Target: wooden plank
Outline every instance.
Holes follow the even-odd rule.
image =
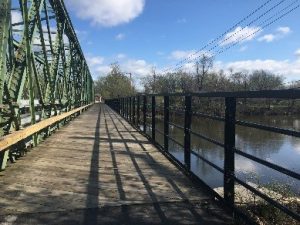
[[[14,215],[18,218],[16,225],[30,214],[29,224],[51,224],[59,219],[63,213],[66,221],[58,224],[86,224],[87,217],[91,219],[92,224],[108,224],[100,222],[104,215],[109,221],[117,218],[116,224],[124,223],[122,216],[126,215],[136,222],[135,217],[139,216],[143,220],[152,219],[146,224],[153,224],[153,218],[159,218],[157,224],[199,224],[203,225],[214,224],[231,224],[231,217],[213,203],[214,198],[193,183],[161,154],[144,136],[137,132],[132,133],[134,128],[109,108],[103,105],[96,104],[77,119],[53,134],[31,152],[29,157],[24,157],[16,164],[1,173],[0,188],[0,224],[1,216]],[[96,212],[108,206],[102,215],[85,213],[89,210]],[[112,214],[114,207],[121,207],[120,214]],[[67,214],[71,212],[76,212],[76,216]],[[186,223],[182,223],[184,218],[189,218]],[[58,214],[53,215],[54,209]],[[206,202],[211,202],[208,207]],[[101,219],[96,221],[96,216]],[[205,204],[205,210],[201,206]],[[133,210],[127,212],[127,208]],[[165,222],[161,220],[164,216]]]
[[[15,144],[44,129],[68,117],[85,109],[91,106],[93,104],[88,104],[90,105],[83,106],[62,114],[49,118],[30,126],[26,127],[25,129],[14,132],[11,134],[4,136],[0,138],[0,152],[5,150]]]

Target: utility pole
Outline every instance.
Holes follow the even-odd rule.
[[[152,92],[155,93],[156,91],[156,76],[155,67],[152,68],[153,76],[153,85]]]
[[[129,76],[131,88],[133,89],[133,85],[132,74],[131,72],[126,72],[124,73],[129,75]]]
[[[132,78],[132,73],[131,72],[127,73],[129,74],[131,87],[132,87],[133,83]]]

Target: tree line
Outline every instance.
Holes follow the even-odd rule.
[[[258,70],[251,72],[233,72],[233,70],[228,71],[231,74],[225,74],[225,72],[221,70],[217,72],[209,71],[213,66],[213,59],[204,55],[195,64],[195,72],[189,72],[180,71],[172,73],[168,73],[165,75],[158,75],[154,73],[150,76],[143,79],[143,83],[146,93],[160,93],[183,92],[206,92],[213,91],[211,92],[220,91],[246,91],[279,89],[284,87],[284,79],[283,77],[264,70]]]
[[[121,71],[120,66],[116,63],[115,63],[111,65],[111,70],[106,76],[100,77],[95,81],[95,94],[98,95],[102,96],[104,99],[108,99],[117,98],[121,96],[128,96],[133,95],[136,93],[136,89],[133,84],[132,80],[123,72]]]
[[[213,58],[203,55],[194,65],[194,71],[192,72],[179,71],[175,72],[170,72],[166,74],[162,74],[156,73],[154,69],[152,73],[142,79],[142,83],[145,93],[158,93],[187,92],[205,92],[228,91],[245,91],[266,90],[270,90],[286,88],[296,88],[300,86],[300,82],[296,82],[288,86],[284,84],[284,77],[279,75],[274,74],[265,70],[248,71],[240,72],[234,72],[233,70],[229,70],[229,74],[221,70],[217,72],[211,70],[213,66]],[[125,73],[121,71],[120,67],[117,63],[111,64],[111,71],[106,76],[98,78],[95,82],[95,91],[105,99],[114,98],[121,96],[127,96],[135,94],[137,90],[130,79]]]

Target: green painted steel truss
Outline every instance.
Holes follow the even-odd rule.
[[[27,124],[34,124],[38,120],[56,115],[87,104],[94,100],[94,94],[93,81],[74,29],[65,6],[63,0],[13,0],[1,0],[0,7],[0,108],[0,136],[5,135],[15,130],[18,130]],[[27,112],[29,122],[24,119]]]
[[[94,101],[94,86],[92,78],[71,21],[65,6],[63,0],[0,0],[0,137],[21,129],[24,127],[50,117],[88,104]],[[13,149],[3,152],[0,151],[0,170],[4,168],[8,158],[14,160],[13,154],[20,154],[20,149],[24,148],[25,143],[28,145],[28,139]],[[35,146],[42,138],[47,136],[51,133],[52,129],[50,128],[42,132],[33,136],[29,142]]]

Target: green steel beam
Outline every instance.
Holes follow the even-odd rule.
[[[94,101],[94,86],[92,77],[71,21],[65,6],[63,0],[18,0],[20,6],[22,17],[22,21],[13,25],[11,22],[11,16],[12,0],[1,0],[0,3],[0,137],[14,131],[26,126],[25,121],[20,119],[24,109],[20,103],[26,103],[30,114],[29,120],[31,125],[36,123],[37,115],[41,115],[41,120],[52,116],[59,112],[68,111]],[[10,150],[0,155],[0,170],[5,167],[7,159],[13,154],[19,155],[11,150]],[[36,137],[32,137],[32,142],[34,145],[37,141]],[[41,136],[48,135],[46,130]]]

